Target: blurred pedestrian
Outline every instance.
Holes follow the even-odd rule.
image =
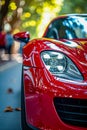
[[[12,51],[11,53],[13,42],[14,44],[14,40],[13,37],[11,33],[11,26],[8,24],[6,24],[4,28],[4,29],[6,33],[5,37],[6,47],[7,54],[9,55],[9,60],[11,60],[11,55]]]
[[[0,60],[2,60],[2,56],[4,52],[5,54],[6,48],[5,35],[5,34],[2,30],[2,28],[0,28]]]

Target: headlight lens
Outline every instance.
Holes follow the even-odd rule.
[[[80,72],[73,62],[69,59],[71,58],[69,58],[64,54],[60,52],[50,51],[43,51],[41,54],[41,58],[44,63],[46,67],[53,75],[57,77],[66,79],[71,80],[83,80],[83,78]]]

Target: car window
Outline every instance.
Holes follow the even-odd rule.
[[[78,16],[79,17],[75,16],[71,16],[73,17],[62,18],[54,20],[49,26],[45,35],[45,37],[57,39],[67,39],[82,38],[87,38],[87,19],[86,17],[82,17]]]

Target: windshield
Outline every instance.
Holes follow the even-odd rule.
[[[50,24],[46,33],[45,37],[57,39],[67,39],[82,38],[87,38],[87,17],[81,16],[70,16],[66,18],[60,18],[55,20]]]

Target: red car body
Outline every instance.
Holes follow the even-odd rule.
[[[87,37],[83,37],[78,38],[74,37],[70,39],[66,38],[60,38],[56,39],[48,37],[47,35],[50,25],[57,20],[61,19],[70,18],[74,18],[87,16],[85,15],[70,15],[68,16],[62,16],[55,19],[49,24],[42,38],[30,40],[23,48],[23,68],[24,96],[25,116],[25,120],[26,124],[30,127],[34,129],[47,130],[87,130]],[[14,35],[14,38],[17,39],[20,37],[21,33],[19,34]],[[56,56],[54,55],[58,55],[57,56],[58,63],[55,62]],[[44,58],[49,58],[50,56],[52,60],[50,63],[50,60]],[[66,57],[61,60],[62,56],[61,54]],[[58,73],[56,75],[56,69],[58,69]],[[63,70],[64,65],[65,66],[65,70]],[[59,58],[58,60],[58,56],[60,56]],[[57,68],[55,66],[57,65]],[[22,39],[25,37],[21,38]],[[64,61],[65,63],[62,62]],[[70,65],[67,64],[69,63]],[[53,66],[54,63],[54,68]]]

